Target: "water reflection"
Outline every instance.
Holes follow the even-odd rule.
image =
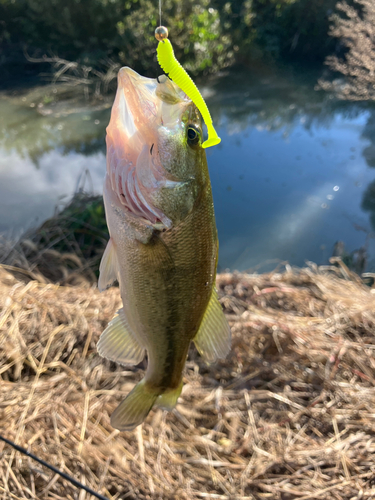
[[[365,147],[362,152],[364,158],[366,162],[369,167],[374,168],[375,166],[375,110],[371,109],[365,126],[362,132],[362,137],[370,141],[370,145]],[[370,212],[370,220],[373,232],[375,229],[375,181],[372,181],[367,187],[363,193],[362,204],[362,209],[367,212]]]
[[[230,74],[215,82],[206,92],[211,95],[210,101],[215,119],[226,125],[230,134],[237,133],[249,127],[254,127],[260,130],[274,131],[283,130],[285,137],[298,125],[308,130],[313,126],[329,127],[338,112],[347,120],[356,118],[365,108],[361,105],[332,99],[323,92],[314,91],[314,84],[318,75],[312,70],[298,70],[290,68],[283,70],[279,69],[276,74],[265,70],[255,75],[238,71]]]
[[[0,98],[0,106],[2,119],[0,125],[0,147],[7,152],[16,151],[21,158],[28,157],[37,167],[43,155],[51,151],[58,149],[62,155],[74,152],[87,156],[105,151],[104,144],[105,129],[108,123],[109,109],[109,104],[105,103],[101,106],[91,108],[88,104],[78,107],[76,102],[63,101],[62,103],[57,102],[53,105],[47,105],[43,102],[51,91],[51,87],[46,87],[45,91],[41,88],[26,96],[9,97],[3,94]]]
[[[363,211],[364,210],[370,212],[370,219],[373,230],[375,231],[375,180],[368,185],[363,195],[362,204]]]
[[[328,99],[324,93],[313,91],[317,75],[302,72],[262,70],[256,74],[236,71],[202,85],[223,142],[208,152],[220,240],[220,266],[241,269],[252,268],[267,260],[282,259],[302,266],[306,258],[321,263],[329,259],[336,241],[343,241],[350,252],[361,247],[375,226],[375,172],[369,168],[375,166],[375,111],[360,105]],[[0,98],[2,121],[0,128],[0,231],[24,228],[51,214],[59,196],[70,195],[75,189],[78,176],[82,170],[89,170],[95,192],[100,192],[105,168],[104,145],[105,128],[109,118],[109,101],[88,105],[77,98],[75,102],[49,102],[51,90],[36,89],[32,95]],[[373,265],[371,258],[375,251],[371,238],[367,248],[370,255],[369,269]],[[372,228],[366,211],[370,212]]]

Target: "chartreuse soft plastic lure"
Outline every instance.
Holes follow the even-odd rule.
[[[199,110],[206,124],[208,132],[208,138],[202,145],[203,149],[209,147],[219,144],[221,140],[213,126],[211,115],[203,98],[193,81],[180,64],[175,57],[172,45],[168,38],[168,29],[160,25],[155,32],[155,36],[159,43],[157,49],[157,58],[161,67],[169,76],[186,94],[195,104]]]

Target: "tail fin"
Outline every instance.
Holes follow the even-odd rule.
[[[176,389],[168,390],[162,394],[157,398],[156,405],[160,408],[170,411],[176,406],[178,398],[180,395],[182,390],[183,384],[182,380],[180,384]]]
[[[121,431],[131,431],[143,422],[152,408],[159,394],[149,392],[145,386],[145,381],[141,380],[133,389],[117,408],[111,416],[111,425],[115,428]]]

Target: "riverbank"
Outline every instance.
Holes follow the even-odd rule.
[[[160,498],[167,499],[235,498],[252,499],[348,499],[370,498],[375,495],[373,481],[375,380],[374,376],[375,322],[375,293],[341,263],[340,266],[310,267],[303,269],[284,268],[268,274],[219,274],[217,280],[219,295],[233,333],[232,351],[226,360],[207,367],[192,346],[188,359],[183,391],[175,412],[168,414],[154,409],[142,427],[130,433],[120,433],[110,427],[109,416],[120,401],[143,375],[144,364],[133,368],[120,367],[99,357],[95,346],[100,334],[120,304],[119,289],[113,288],[101,294],[87,281],[75,286],[61,286],[15,275],[0,266],[0,433],[109,498],[134,499]],[[0,442],[1,492],[11,498],[78,498],[79,493],[73,486]]]

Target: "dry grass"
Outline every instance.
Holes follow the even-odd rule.
[[[120,303],[118,289],[112,289],[102,294],[92,287],[65,287],[33,281],[23,283],[0,267],[0,411],[1,433],[111,499],[300,499],[375,499],[375,293],[343,267],[292,269],[287,266],[283,273],[276,272],[264,275],[224,274],[218,276],[218,286],[222,302],[233,331],[233,348],[229,358],[208,368],[192,348],[187,365],[184,389],[176,410],[170,414],[152,410],[144,425],[133,432],[121,433],[110,428],[109,415],[143,373],[141,367],[125,369],[100,359],[95,348],[98,337]],[[88,495],[0,442],[0,499],[89,499]]]

